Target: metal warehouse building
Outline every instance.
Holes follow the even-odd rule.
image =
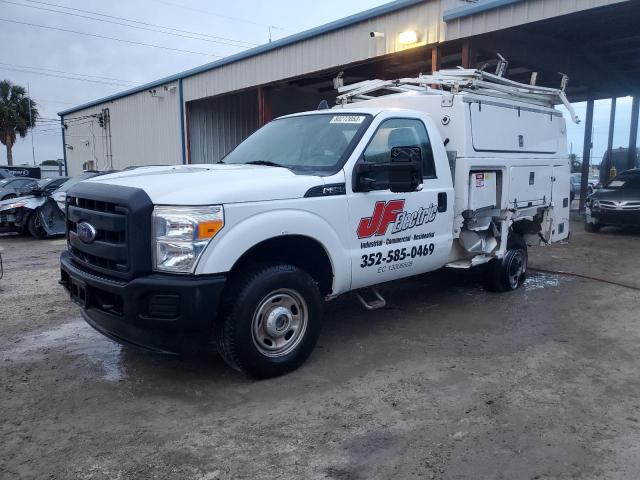
[[[440,68],[494,66],[498,51],[510,61],[508,78],[528,82],[533,71],[538,72],[538,84],[558,87],[560,81],[559,70],[571,76],[568,97],[573,101],[638,94],[640,66],[639,1],[628,0],[399,0],[374,9],[105,98],[61,112],[65,158],[69,174],[78,174],[84,169],[120,169],[133,165],[215,163],[257,128],[277,116],[316,108],[323,98],[333,104],[336,94],[332,81],[341,71],[346,84],[373,78],[390,79],[416,75]],[[633,108],[637,119],[638,99],[636,95]]]

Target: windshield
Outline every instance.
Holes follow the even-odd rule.
[[[37,188],[42,189],[44,189],[48,184],[54,180],[55,179],[50,178],[46,178],[37,181]]]
[[[89,172],[81,175],[77,177],[72,178],[63,183],[55,192],[66,192],[72,187],[81,181],[90,178],[94,177],[99,174],[95,172]]]
[[[8,184],[11,181],[8,179],[4,179],[6,180],[0,180],[0,188],[1,188]]]
[[[336,114],[332,113],[297,116],[279,119],[268,124],[253,134],[223,159],[222,163],[233,164],[248,164],[252,163],[285,167],[295,171],[331,172],[340,168],[370,122],[371,115]]]
[[[640,171],[635,171],[631,172],[624,172],[619,175],[606,184],[605,188],[610,189],[640,189]]]

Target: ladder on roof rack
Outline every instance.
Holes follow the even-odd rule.
[[[564,88],[558,89],[520,83],[503,77],[479,70],[471,69],[440,70],[430,75],[421,75],[415,78],[404,78],[396,80],[369,80],[345,86],[339,86],[338,91],[337,103],[343,105],[353,102],[371,100],[381,95],[371,95],[377,92],[390,92],[391,94],[415,91],[429,94],[440,95],[445,91],[455,94],[463,92],[522,101],[552,108],[555,104],[562,104],[566,107],[575,123],[580,122],[572,106],[566,97]],[[566,86],[567,77],[563,76],[562,86]]]

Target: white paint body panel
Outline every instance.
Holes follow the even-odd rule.
[[[473,144],[474,150],[478,152],[517,152],[555,154],[561,147],[561,130],[565,127],[562,117],[515,108],[505,111],[504,107],[496,105],[489,105],[479,102],[469,104]]]
[[[469,195],[468,210],[476,210],[484,208],[496,207],[499,204],[497,190],[497,176],[496,172],[475,172],[469,174]]]

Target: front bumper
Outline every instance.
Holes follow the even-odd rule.
[[[0,231],[10,231],[21,230],[24,226],[24,221],[26,218],[25,212],[20,210],[18,211],[0,212]]]
[[[623,226],[640,226],[640,210],[625,210],[603,209],[594,210],[593,208],[586,212],[590,218],[591,223],[597,223],[602,225]]]
[[[121,343],[167,353],[183,353],[194,350],[213,349],[213,328],[226,279],[225,275],[205,276],[183,276],[160,274],[152,274],[127,281],[98,275],[78,266],[67,251],[61,254],[61,283],[74,301],[82,307],[82,314],[87,323],[106,336]]]

